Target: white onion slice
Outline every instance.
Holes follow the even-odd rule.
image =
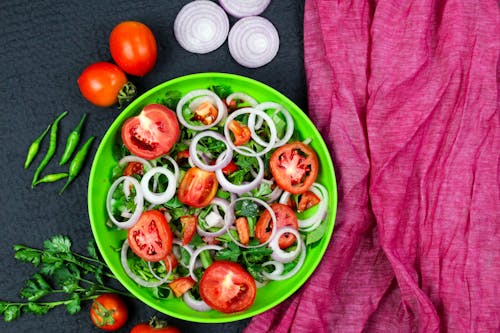
[[[165,257],[168,262],[169,267],[168,270],[167,275],[163,278],[158,276],[154,271],[152,266],[152,262],[148,261],[148,267],[151,273],[156,279],[160,280],[167,279],[167,281],[170,277],[172,272],[172,265],[171,260],[169,257]]]
[[[190,257],[192,257],[194,252],[194,251],[190,245],[183,245],[181,240],[174,238],[173,243],[174,244],[184,249],[189,253]],[[175,254],[180,264],[185,267],[188,268],[188,265],[184,264],[181,259],[181,256],[180,251],[177,255],[174,251],[174,256]]]
[[[173,198],[176,192],[177,179],[176,179],[174,174],[171,171],[164,167],[154,167],[145,174],[141,180],[141,186],[144,194],[144,198],[149,202],[156,205],[165,203],[166,202]],[[153,193],[149,188],[149,182],[152,177],[158,173],[165,175],[168,179],[168,184],[165,192],[161,193]]]
[[[272,259],[279,262],[286,263],[293,261],[300,253],[303,242],[299,241],[300,236],[299,232],[295,229],[291,227],[283,227],[279,228],[274,237],[270,242],[269,245],[273,252],[271,255]],[[297,244],[296,248],[291,251],[285,251],[280,248],[279,243],[280,236],[286,233],[294,234],[297,240]]]
[[[218,251],[222,249],[223,249],[223,247],[216,245],[205,245],[196,249],[191,257],[189,267],[189,272],[194,281],[199,281],[194,273],[195,263],[196,265],[196,259],[200,253],[206,250],[214,250]]]
[[[225,11],[236,18],[240,18],[248,16],[260,15],[267,8],[271,1],[272,0],[219,0],[220,5],[224,8]]]
[[[240,92],[236,92],[231,94],[226,97],[226,102],[228,105],[234,100],[241,100],[246,103],[250,105],[252,107],[254,107],[258,105],[258,103],[254,98],[247,94]]]
[[[269,109],[273,109],[277,111],[282,113],[285,119],[286,123],[286,129],[285,133],[282,138],[278,138],[276,142],[273,145],[274,148],[280,147],[290,141],[294,131],[294,121],[291,115],[288,110],[281,105],[277,103],[273,102],[263,102],[265,103],[258,104],[255,108],[263,111]],[[248,124],[252,134],[252,138],[260,145],[265,146],[269,144],[265,142],[256,134],[255,129],[257,129],[261,126],[262,122],[262,118],[258,117],[256,121],[257,114],[253,113],[249,115]]]
[[[259,186],[264,176],[264,164],[260,156],[253,156],[257,159],[259,167],[259,171],[255,177],[251,182],[238,185],[231,183],[225,176],[221,169],[215,170],[216,177],[218,181],[220,186],[225,190],[229,192],[234,193],[241,195],[242,194],[250,191],[254,189]],[[223,157],[222,153],[218,159]],[[245,147],[239,147],[242,148],[247,148]]]
[[[248,156],[261,156],[265,154],[271,150],[277,139],[277,132],[276,127],[274,123],[270,117],[263,111],[255,108],[250,107],[246,107],[237,110],[231,113],[227,118],[224,125],[224,134],[226,138],[227,142],[232,149],[243,155]],[[239,116],[244,114],[248,114],[250,115],[254,114],[259,117],[263,118],[268,125],[270,133],[270,138],[268,143],[260,144],[265,147],[262,151],[258,152],[253,151],[247,147],[243,146],[235,146],[231,138],[229,127],[229,123],[234,119]],[[250,128],[253,133],[254,129]]]
[[[226,233],[229,227],[230,223],[225,219],[224,220],[224,225],[219,229],[217,231],[211,232],[204,230],[197,223],[197,233],[203,237],[217,237],[222,235]],[[224,210],[226,216],[230,206],[230,203],[226,200],[221,198],[217,198],[217,197],[212,200],[210,204],[212,205],[216,205],[220,207]]]
[[[181,98],[177,105],[176,111],[179,122],[184,126],[190,129],[199,131],[203,131],[208,129],[216,125],[226,116],[227,112],[227,108],[223,101],[213,92],[207,89],[197,89],[189,92]],[[207,96],[215,100],[216,107],[218,112],[216,120],[212,123],[207,125],[201,125],[197,126],[192,124],[184,118],[183,112],[183,108],[186,103],[197,97],[199,98],[201,96]]]
[[[208,171],[214,171],[218,169],[221,169],[228,165],[231,161],[233,156],[233,152],[228,143],[223,135],[217,132],[213,131],[204,131],[199,133],[193,137],[189,147],[189,153],[191,158],[194,165],[203,170]],[[224,156],[221,160],[218,159],[214,165],[209,165],[201,161],[198,155],[197,150],[197,145],[200,140],[205,137],[210,137],[217,140],[222,142],[226,145],[227,149],[223,152]]]
[[[228,45],[231,56],[241,65],[250,68],[255,68],[263,66],[270,62],[276,55],[279,49],[279,36],[277,31],[273,24],[268,20],[259,16],[250,16],[238,20],[233,26],[229,32]]]
[[[304,263],[306,256],[306,247],[301,238],[299,238],[299,240],[302,244],[301,245],[301,250],[299,259],[296,265],[293,269],[288,272],[284,274],[275,274],[275,272],[269,273],[265,271],[261,273],[266,277],[271,280],[284,280],[289,278],[293,276],[300,270]],[[261,265],[264,266],[273,265],[277,267],[275,261],[270,261],[263,264]]]
[[[195,110],[202,104],[206,102],[211,103],[209,104],[215,105],[216,103],[215,99],[209,96],[201,96],[194,99],[189,103],[189,107],[191,110]]]
[[[229,29],[229,20],[227,15],[221,7],[212,1],[204,0],[196,0],[187,4],[180,10],[175,19],[174,24],[174,33],[175,37],[181,46],[186,50],[193,53],[204,54],[215,50],[221,46],[225,41],[228,35]]]
[[[188,289],[183,295],[183,299],[186,304],[187,305],[195,311],[204,312],[211,310],[212,308],[202,300],[198,300],[194,299],[190,291]]]
[[[118,163],[122,168],[125,164],[132,162],[136,162],[141,163],[144,167],[145,171],[149,170],[152,166],[150,162],[147,160],[143,158],[133,155],[126,155],[128,156],[124,156]]]
[[[158,281],[146,281],[141,278],[132,272],[129,266],[128,267],[127,254],[129,248],[129,244],[127,239],[123,243],[121,250],[121,263],[126,274],[139,285],[150,288],[157,287],[167,282],[170,276],[170,274],[166,275],[168,276]]]
[[[113,182],[107,194],[106,207],[110,220],[118,227],[124,229],[128,229],[132,227],[137,222],[139,218],[142,213],[144,205],[144,197],[142,189],[138,181],[134,178],[130,176],[121,176]],[[134,200],[136,208],[134,212],[128,220],[121,222],[114,217],[112,213],[112,197],[114,192],[118,186],[123,180],[123,182],[127,181],[135,187],[136,193]]]
[[[174,170],[174,175],[176,180],[179,180],[180,174],[179,166],[178,165],[177,161],[174,159],[169,155],[164,155],[159,158],[159,159],[164,158],[168,160],[172,166]]]

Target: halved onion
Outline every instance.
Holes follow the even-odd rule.
[[[293,261],[300,253],[303,242],[299,241],[300,236],[299,232],[295,229],[291,227],[283,227],[279,228],[274,237],[270,240],[269,245],[273,251],[271,255],[272,259],[279,262],[286,263]],[[285,251],[280,248],[279,243],[280,236],[286,233],[293,234],[296,238],[297,242],[297,246],[291,251]]]
[[[207,250],[214,250],[218,251],[222,249],[223,249],[223,247],[216,245],[205,245],[196,249],[191,257],[189,266],[189,270],[190,276],[194,279],[192,280],[199,281],[194,273],[194,270],[197,258],[200,253]]]
[[[187,4],[180,10],[175,19],[174,24],[174,33],[175,37],[181,46],[186,50],[193,53],[204,54],[215,50],[221,46],[225,41],[228,35],[229,29],[229,20],[227,15],[221,7],[212,1],[204,0],[196,0]]]
[[[233,26],[229,32],[228,43],[229,50],[234,60],[243,66],[251,68],[255,68],[263,66],[270,62],[276,56],[279,49],[279,36],[277,31],[273,24],[268,20],[262,17],[256,16],[250,16],[238,20]]]
[[[226,12],[235,17],[238,18],[249,16],[260,15],[268,6],[271,0],[219,0],[220,5],[223,7]]]
[[[110,220],[118,227],[124,229],[128,229],[132,227],[137,222],[139,218],[142,213],[144,205],[144,197],[143,192],[141,186],[138,181],[134,178],[130,176],[121,176],[113,182],[107,194],[106,207]],[[136,195],[134,199],[136,206],[135,210],[128,220],[124,221],[119,221],[113,216],[112,209],[113,194],[118,186],[122,182],[128,182],[124,184],[129,184],[133,185],[136,191]]]
[[[214,171],[218,169],[221,169],[228,165],[232,160],[233,152],[228,143],[225,137],[221,134],[217,132],[213,131],[204,131],[199,133],[193,137],[189,147],[189,156],[191,157],[193,164],[203,170],[208,171]],[[216,163],[212,165],[209,165],[201,161],[198,155],[197,149],[197,145],[200,140],[205,137],[210,137],[217,140],[222,142],[226,145],[227,149],[223,154],[224,154],[222,159],[217,159]]]
[[[184,126],[190,129],[199,131],[203,131],[208,129],[216,125],[226,116],[227,112],[227,108],[223,101],[213,92],[207,89],[197,89],[189,92],[181,98],[177,105],[176,111],[179,122]],[[213,123],[206,125],[194,125],[192,124],[184,118],[183,111],[184,105],[189,102],[193,99],[202,97],[203,96],[207,96],[212,99],[215,100],[218,113],[216,119]]]
[[[296,275],[303,265],[306,257],[306,247],[301,238],[298,238],[301,243],[301,249],[299,258],[297,264],[293,267],[294,268],[285,274],[277,273],[278,269],[277,268],[282,264],[278,262],[274,261],[269,261],[262,264],[264,267],[269,265],[273,265],[276,269],[271,273],[264,271],[262,273],[267,279],[274,280],[284,280]]]
[[[149,202],[156,205],[165,203],[174,197],[176,192],[177,180],[174,175],[171,171],[164,167],[155,167],[146,172],[141,180],[141,186],[144,194],[144,198]],[[152,177],[158,173],[165,175],[168,179],[168,184],[166,190],[162,193],[153,193],[149,188],[149,182]]]

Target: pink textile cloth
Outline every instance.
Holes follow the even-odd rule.
[[[334,332],[420,332],[500,332],[500,149],[499,80],[500,27],[498,2],[491,0],[338,1],[306,0],[304,18],[304,44],[310,115],[330,147],[336,171],[339,190],[338,214],[332,241],[320,265],[309,281],[295,294],[282,304],[254,318],[246,329],[246,333],[275,332],[319,333]]]

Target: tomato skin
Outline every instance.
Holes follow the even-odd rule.
[[[99,296],[94,300],[91,306],[90,313],[91,320],[95,326],[103,330],[110,331],[114,331],[122,327],[128,319],[128,310],[122,298],[116,294],[108,293]]]
[[[278,186],[284,190],[293,194],[301,194],[308,190],[317,178],[319,165],[318,158],[314,150],[309,146],[301,142],[291,142],[280,147],[274,151],[270,159],[270,170]]]
[[[162,260],[171,252],[173,240],[172,233],[164,214],[157,210],[152,210],[143,212],[136,224],[128,230],[128,238],[129,246],[136,255],[147,261],[156,262]]]
[[[203,208],[210,204],[210,203],[217,193],[218,183],[216,176],[214,172],[205,171],[196,167],[192,167],[186,172],[181,181],[178,190],[178,200],[189,206],[197,208]]]
[[[269,205],[274,212],[276,217],[276,224],[278,229],[287,226],[298,230],[298,219],[294,212],[288,205],[276,203]],[[268,240],[271,235],[273,229],[271,215],[268,210],[265,210],[258,219],[255,229],[255,236],[261,244]],[[296,239],[294,235],[286,233],[281,235],[278,243],[281,249],[285,249],[293,245]]]
[[[235,220],[235,224],[237,229],[237,233],[241,244],[248,245],[250,238],[250,234],[249,225],[248,221],[246,217],[240,217]]]
[[[197,230],[197,223],[198,219],[196,215],[186,215],[180,217],[180,220],[182,228],[182,245],[186,245],[190,243],[195,234]]]
[[[150,160],[154,159],[168,153],[180,137],[180,127],[176,115],[173,111],[162,105],[158,104],[150,104],[145,106],[139,115],[127,119],[122,127],[121,134],[122,140],[128,150],[135,155]]]
[[[174,280],[168,284],[174,293],[176,297],[179,297],[189,290],[194,286],[196,282],[189,276],[185,276],[187,277],[180,277]]]
[[[256,294],[256,286],[255,281],[251,275],[241,266],[235,262],[225,261],[216,261],[209,266],[205,271],[200,281],[199,288],[201,298],[211,307],[223,313],[232,313],[246,310],[253,304]]]
[[[118,103],[118,94],[123,87],[128,81],[125,73],[117,66],[108,62],[97,62],[86,67],[77,80],[79,88],[82,94],[88,101],[97,106],[102,107],[108,107]]]
[[[235,146],[239,146],[244,144],[248,142],[250,140],[251,136],[251,132],[249,127],[240,123],[239,121],[235,120],[231,120],[228,126],[229,130],[233,133],[234,137],[234,141],[233,142]]]
[[[136,325],[135,325],[130,332],[131,333],[181,333],[181,331],[177,328],[173,326],[155,327],[154,327],[147,323],[141,323]]]
[[[147,26],[140,22],[132,21],[125,21],[120,23],[112,30],[109,41],[110,51],[113,59],[119,67],[123,69],[126,73],[137,76],[143,76],[151,71],[156,64],[157,56],[157,46],[155,38],[152,32]]]
[[[314,193],[313,192],[308,190],[303,193],[300,197],[297,210],[298,212],[302,212],[320,203],[321,199]]]

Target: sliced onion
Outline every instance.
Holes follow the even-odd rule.
[[[248,16],[260,15],[268,6],[271,0],[219,0],[220,5],[224,8],[225,11],[236,18],[240,18]]]
[[[199,281],[194,273],[195,263],[196,265],[196,259],[200,253],[206,250],[214,250],[218,251],[222,249],[223,249],[223,247],[216,245],[205,245],[196,249],[191,257],[189,266],[189,270],[190,276],[194,279],[192,280]]]
[[[277,139],[277,132],[276,127],[274,123],[270,117],[263,111],[255,108],[250,107],[246,107],[237,110],[233,112],[228,116],[224,125],[224,134],[226,138],[227,142],[232,149],[243,155],[248,156],[261,156],[265,154],[271,150]],[[253,151],[247,147],[243,146],[235,146],[231,138],[229,127],[229,123],[234,119],[239,116],[244,114],[255,115],[264,119],[268,125],[270,133],[270,141],[267,143],[260,141],[265,144],[260,144],[265,147],[262,151],[258,152]],[[253,132],[255,131],[252,128],[249,129]]]
[[[199,133],[193,137],[189,147],[189,153],[191,158],[194,165],[206,171],[214,171],[218,169],[221,169],[228,165],[231,161],[233,156],[233,152],[228,143],[223,135],[217,132],[213,131],[204,131]],[[226,146],[227,150],[223,152],[223,158],[217,160],[214,165],[209,165],[201,161],[198,155],[197,149],[197,145],[200,140],[205,137],[210,137],[219,141],[223,142]]]
[[[306,247],[301,238],[299,238],[299,240],[302,244],[301,245],[301,250],[299,259],[296,265],[293,269],[288,272],[284,274],[275,274],[275,272],[271,273],[264,271],[262,273],[267,279],[274,280],[284,280],[289,278],[293,276],[300,270],[304,263],[306,256]],[[276,268],[276,261],[270,261],[263,264],[261,265],[263,266],[274,265]]]
[[[174,24],[174,34],[181,47],[190,52],[195,53],[204,54],[215,50],[221,46],[225,41],[228,35],[229,29],[229,20],[227,15],[221,7],[212,1],[204,0],[196,0],[187,4],[180,10],[175,19]]]
[[[202,300],[196,300],[192,295],[190,291],[188,289],[183,295],[183,299],[186,304],[195,311],[204,312],[211,310],[212,308]]]
[[[238,185],[231,183],[225,176],[221,169],[215,170],[216,177],[219,183],[224,190],[241,195],[242,194],[250,191],[258,187],[263,179],[264,175],[264,164],[260,156],[255,156],[258,162],[259,167],[259,171],[255,177],[251,182]],[[222,154],[219,158],[223,158]],[[242,148],[247,148],[245,147],[239,147]]]
[[[294,131],[294,121],[291,115],[288,110],[281,105],[277,103],[273,102],[263,102],[265,103],[258,104],[255,108],[263,111],[269,109],[273,109],[277,111],[282,113],[285,119],[286,123],[286,131],[282,138],[278,138],[276,142],[273,145],[274,148],[280,147],[290,141]],[[264,146],[269,144],[265,142],[256,134],[255,129],[257,129],[261,126],[262,120],[260,117],[256,120],[257,115],[253,112],[249,117],[248,121],[248,125],[252,133],[252,137],[258,144]]]
[[[195,90],[189,92],[181,98],[177,105],[176,111],[178,118],[179,122],[184,126],[190,129],[199,131],[203,131],[208,129],[216,125],[226,116],[227,112],[227,108],[223,101],[214,93],[207,89],[201,89]],[[183,113],[183,108],[186,103],[191,101],[194,97],[207,96],[215,100],[218,112],[216,120],[212,123],[207,125],[203,125],[197,126],[190,123],[184,118]]]
[[[171,275],[172,271],[172,265],[170,257],[167,256],[166,259],[168,262],[169,267],[168,270],[167,275],[163,278],[158,276],[154,271],[152,266],[152,262],[149,262],[148,260],[148,267],[151,273],[156,279],[160,280],[165,279],[169,279]]]
[[[262,17],[256,16],[250,16],[238,20],[233,26],[229,32],[228,45],[230,53],[236,62],[243,66],[250,68],[255,68],[263,66],[270,62],[276,55],[279,49],[279,36],[277,31],[273,24],[268,20]]]
[[[143,158],[133,155],[129,155],[125,156],[118,162],[121,167],[122,167],[126,164],[132,162],[136,162],[141,163],[144,167],[146,171],[150,169],[151,169],[152,166],[150,162],[147,160]]]
[[[299,232],[295,229],[291,227],[280,227],[269,244],[270,248],[274,251],[271,255],[272,259],[279,262],[286,263],[293,261],[300,253],[303,242],[299,242],[300,236]],[[296,248],[288,252],[281,249],[279,245],[279,240],[281,236],[286,233],[294,234],[297,240],[297,244]]]
[[[155,167],[146,172],[141,180],[141,186],[144,194],[144,198],[151,203],[156,205],[165,203],[166,202],[173,198],[176,192],[177,180],[174,175],[171,171],[164,167]],[[165,175],[168,179],[168,184],[165,192],[161,193],[154,193],[150,191],[149,186],[149,182],[152,177],[158,173]]]
[[[127,258],[127,254],[129,246],[128,240],[124,240],[121,250],[121,263],[126,274],[139,285],[150,288],[157,287],[167,282],[171,274],[168,274],[166,278],[161,279],[157,281],[148,281],[144,280],[132,272],[128,264]]]
[[[189,103],[189,107],[191,110],[195,110],[202,104],[206,102],[211,103],[209,104],[215,105],[216,103],[215,99],[209,96],[202,96],[194,99]]]
[[[174,170],[174,175],[176,180],[179,180],[180,172],[179,167],[177,161],[176,161],[169,155],[164,155],[160,157],[160,159],[163,158],[167,159],[170,163],[172,166]]]
[[[181,240],[175,238],[173,241],[173,244],[177,245],[182,248],[186,250],[189,254],[192,258],[194,251],[190,245],[183,245]],[[179,260],[178,260],[181,265],[187,268],[188,268],[188,265],[184,264],[181,259],[181,255],[180,252],[177,256]],[[174,255],[176,255],[175,252]]]
[[[121,176],[113,182],[107,194],[106,207],[110,220],[118,227],[124,229],[128,229],[132,227],[137,222],[139,218],[142,213],[144,205],[144,197],[142,189],[138,181],[134,178],[130,176]],[[134,186],[136,191],[136,195],[134,199],[136,206],[135,210],[128,220],[121,222],[114,217],[112,213],[112,197],[114,192],[118,186],[123,180],[123,182],[127,181]]]
[[[247,94],[240,92],[236,92],[231,94],[226,97],[226,102],[228,105],[234,100],[241,100],[248,104],[252,107],[254,107],[258,105],[258,102],[252,97]]]
[[[197,223],[197,230],[198,234],[204,237],[217,237],[222,235],[226,233],[228,229],[229,225],[229,224],[225,218],[224,221],[224,225],[218,230],[214,232],[211,232],[204,230]],[[215,197],[211,202],[212,205],[216,205],[220,207],[224,210],[226,216],[229,209],[230,205],[228,201],[224,199]]]

